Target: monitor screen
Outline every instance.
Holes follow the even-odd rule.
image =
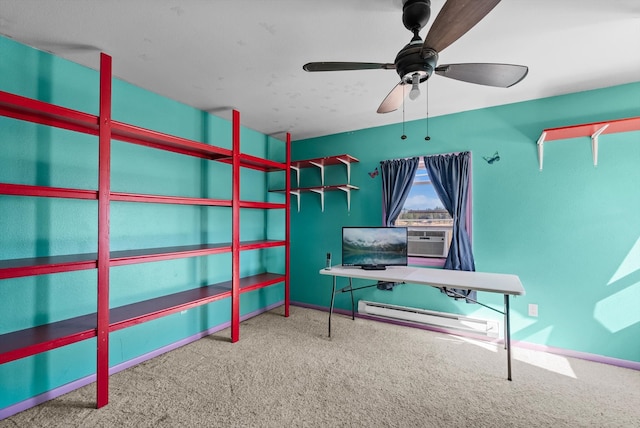
[[[406,266],[408,261],[407,256],[407,227],[343,227],[342,232],[342,264],[345,266],[358,266],[367,269],[383,268],[387,266]]]

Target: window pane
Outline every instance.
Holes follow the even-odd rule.
[[[395,223],[396,226],[426,226],[452,228],[452,219],[437,195],[422,161],[416,174],[411,190],[404,204],[403,210]]]
[[[451,217],[440,200],[431,182],[423,162],[421,161],[408,196],[404,204],[403,209],[395,224],[395,226],[408,226],[408,255],[415,258],[429,259],[443,259],[447,257],[452,236],[452,230],[453,222]]]

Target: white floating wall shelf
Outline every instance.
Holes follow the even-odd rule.
[[[640,130],[640,117],[628,118],[608,121],[591,123],[554,128],[544,129],[537,142],[538,153],[539,169],[543,170],[543,155],[544,143],[548,141],[567,139],[581,137],[590,137],[592,144],[593,165],[597,167],[598,159],[598,138],[600,135]]]
[[[359,190],[358,187],[350,184],[351,170],[351,163],[359,162],[359,160],[347,154],[329,156],[320,158],[301,160],[291,162],[290,168],[296,172],[296,176],[297,188],[290,188],[290,194],[296,196],[297,199],[298,211],[300,211],[300,194],[306,192],[312,192],[320,196],[321,206],[322,211],[324,211],[324,197],[326,191],[341,191],[345,192],[347,199],[347,208],[350,212],[351,190]],[[335,185],[325,185],[325,166],[342,165],[346,166],[347,183]],[[300,188],[300,170],[306,168],[319,168],[322,183],[318,186]],[[281,192],[284,190],[270,190],[276,192]]]

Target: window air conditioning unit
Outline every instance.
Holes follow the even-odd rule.
[[[444,230],[414,229],[410,228],[408,231],[408,255],[416,257],[446,257],[448,253],[450,238],[449,236],[450,230]]]

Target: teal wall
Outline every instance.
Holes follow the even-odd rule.
[[[345,195],[340,192],[327,193],[325,211],[321,212],[318,195],[302,194],[301,212],[292,211],[292,301],[329,307],[331,279],[317,273],[324,264],[326,251],[333,253],[333,263],[340,263],[341,226],[381,226],[381,180],[367,175],[385,159],[462,151],[472,151],[472,175],[473,245],[477,271],[519,274],[527,295],[512,299],[512,338],[519,341],[633,361],[640,362],[640,195],[640,131],[600,136],[599,166],[593,167],[590,138],[584,138],[545,143],[544,170],[539,172],[536,143],[543,129],[640,115],[640,87],[638,83],[431,118],[429,124],[431,141],[424,141],[427,126],[424,120],[406,123],[407,140],[401,140],[402,126],[398,124],[294,142],[291,159],[303,159],[347,153],[359,159],[352,167],[352,183],[361,189],[352,193],[351,210],[347,211]],[[429,287],[407,284],[390,291],[368,289],[357,292],[356,298],[495,319],[501,316],[480,306],[455,301]],[[327,169],[327,184],[337,184],[346,181],[345,167],[333,166]],[[479,300],[501,310],[503,297],[489,293],[479,293]],[[303,185],[319,184],[319,171],[303,170]],[[349,294],[338,295],[336,307],[350,310]],[[539,317],[528,317],[529,303],[539,305]],[[497,150],[500,161],[489,164],[482,158],[492,156]]]
[[[98,146],[96,137],[0,117],[0,182],[97,190]],[[0,259],[97,252],[97,201],[0,196]],[[112,191],[230,199],[232,172],[229,165],[114,141],[112,145]],[[111,208],[111,250],[118,250],[231,241],[231,208],[113,202]],[[98,115],[99,89],[98,72],[0,37],[0,90],[60,105]],[[96,270],[90,270],[5,280],[0,281],[0,334],[96,311]],[[226,148],[232,147],[231,123],[114,78],[112,116],[116,120]],[[231,254],[113,267],[110,273],[110,305],[114,307],[199,286],[231,279]],[[35,356],[0,365],[0,409],[95,373],[95,340],[88,340]],[[226,299],[123,330],[110,335],[110,366],[117,365],[230,320],[230,300]],[[284,239],[284,214],[241,209],[241,240]],[[284,273],[284,248],[243,252],[241,256],[241,276],[267,271]],[[241,199],[246,200],[283,202],[283,195],[266,193],[271,176],[259,171],[241,168]],[[284,143],[243,127],[241,131],[242,152],[284,161]],[[241,314],[246,314],[283,300],[284,285],[277,285],[241,295]]]

